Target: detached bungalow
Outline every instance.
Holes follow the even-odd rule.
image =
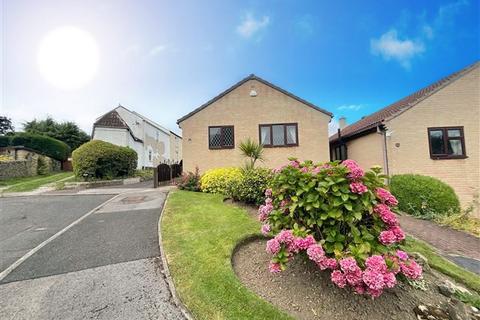
[[[406,173],[412,173],[433,176],[445,182],[454,188],[464,206],[471,202],[480,190],[480,62],[477,62],[430,85],[348,126],[343,125],[345,119],[341,119],[339,133],[330,138],[331,160],[351,158],[355,160],[362,166],[368,168],[374,165],[381,165],[387,174],[392,175]]]
[[[183,159],[184,171],[194,171],[197,165],[201,172],[211,168],[243,165],[245,160],[237,146],[248,137],[262,144],[266,148],[264,153],[266,160],[262,165],[268,167],[276,167],[286,162],[288,157],[297,157],[301,159],[310,159],[314,161],[328,161],[329,156],[328,137],[328,124],[332,118],[332,114],[252,74],[177,121],[183,136]]]

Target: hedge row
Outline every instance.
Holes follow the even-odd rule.
[[[18,146],[22,146],[33,150],[40,154],[45,155],[54,159],[62,161],[67,159],[70,153],[70,149],[68,145],[63,142],[53,138],[47,136],[27,133],[16,133],[15,135],[7,136],[0,136],[0,147]]]
[[[137,164],[137,154],[132,148],[118,146],[110,143],[98,140],[93,140],[82,145],[73,151],[72,158],[73,169],[75,176],[85,179],[111,179],[119,177],[126,177],[134,174]]]

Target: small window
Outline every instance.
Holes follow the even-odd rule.
[[[279,147],[294,146],[298,146],[298,126],[295,122],[291,124],[263,124],[259,126],[259,140],[262,145],[266,147]]]
[[[343,144],[337,145],[331,150],[331,161],[340,160],[342,161],[348,159],[347,148],[346,144],[345,143],[341,143]]]
[[[152,160],[152,151],[149,151],[148,154],[148,158],[151,163]]]
[[[466,157],[464,136],[463,131],[463,127],[441,127],[437,128],[428,128],[428,133],[430,150],[430,154],[432,159],[447,159],[464,158]]]
[[[209,149],[223,149],[234,148],[234,126],[213,126],[209,128]]]

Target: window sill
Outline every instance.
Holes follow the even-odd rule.
[[[234,146],[229,146],[227,147],[209,147],[209,150],[221,150],[230,149],[234,149]]]
[[[469,157],[467,156],[454,156],[456,157],[448,156],[438,156],[436,157],[434,156],[429,157],[433,160],[459,160],[466,159]]]
[[[276,146],[268,145],[263,145],[264,148],[284,148],[293,147],[297,147],[300,145],[296,144],[294,145],[280,145]]]

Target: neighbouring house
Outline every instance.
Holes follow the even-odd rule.
[[[381,165],[386,173],[390,175],[412,173],[436,177],[453,187],[458,195],[463,206],[470,204],[480,189],[480,62],[477,62],[430,85],[348,126],[344,126],[344,119],[340,119],[340,131],[330,138],[331,160],[355,159],[361,166],[368,168],[374,165]]]
[[[61,163],[60,161],[39,153],[39,152],[23,146],[0,147],[0,180],[21,177],[34,176],[38,174],[46,174],[52,172],[61,170]]]
[[[182,148],[181,144],[182,138],[178,135],[149,119],[141,115],[122,106],[118,107],[99,117],[95,122],[93,126],[92,139],[106,141],[121,146],[127,146],[135,150],[138,155],[138,160],[137,169],[154,167],[161,163],[168,162],[178,162],[182,160]]]
[[[197,166],[201,173],[208,169],[217,167],[240,166],[244,164],[245,160],[238,147],[241,142],[249,138],[260,143],[264,146],[264,153],[265,161],[259,165],[270,167],[276,167],[286,162],[288,157],[294,157],[316,161],[328,161],[329,156],[328,137],[328,125],[332,117],[331,113],[316,106],[254,75],[250,75],[217,96],[178,120],[177,123],[182,130],[183,142],[183,161],[184,171],[194,171]]]

